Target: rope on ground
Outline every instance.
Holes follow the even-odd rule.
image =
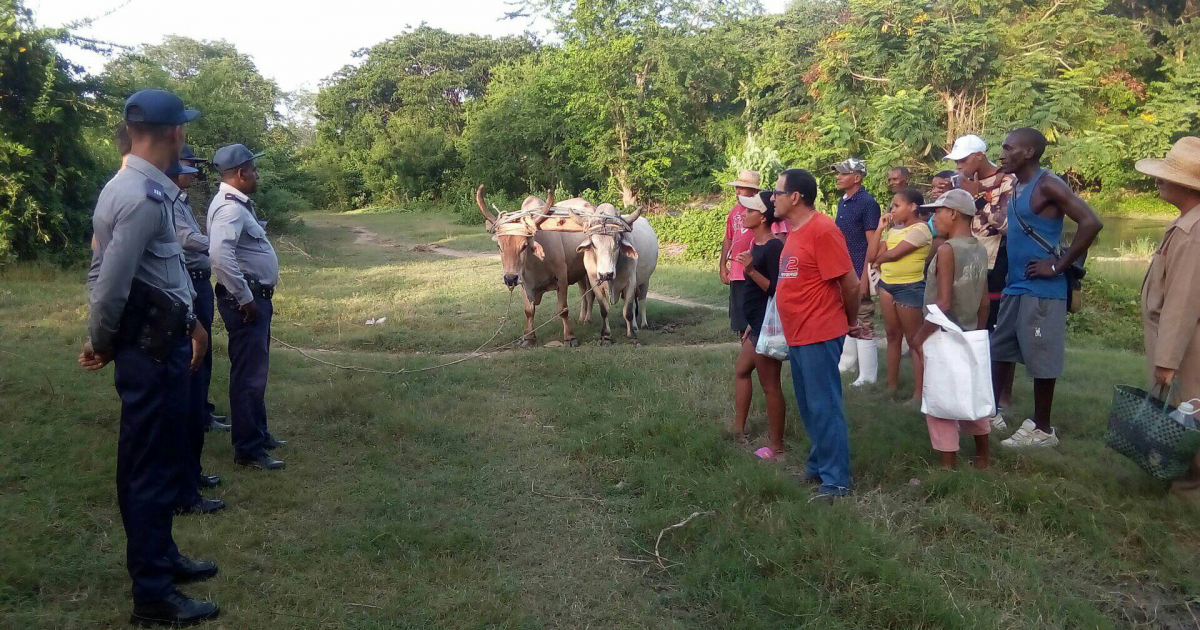
[[[397,370],[382,370],[354,365],[341,364],[314,356],[306,350],[283,341],[272,335],[271,340],[280,345],[297,352],[307,359],[331,367],[342,370],[391,376],[412,374],[442,369],[484,356],[489,353],[507,349],[520,342],[525,338],[525,334],[513,340],[485,351],[484,349],[500,334],[510,317],[514,293],[510,291],[505,313],[499,325],[493,334],[482,344],[472,352],[463,357],[436,365],[419,368],[404,368]],[[595,288],[593,287],[584,292],[576,303],[576,307],[581,306],[584,300]],[[555,321],[553,318],[530,330],[532,333]],[[569,307],[556,314],[560,315],[569,311]]]
[[[661,569],[665,569],[669,568],[666,562],[670,562],[660,554],[659,549],[663,536],[669,531],[683,527],[695,518],[705,515],[712,515],[714,511],[697,511],[681,521],[675,524],[665,528],[660,531],[657,537],[654,550],[655,561]],[[680,563],[671,563],[671,566],[675,566]]]

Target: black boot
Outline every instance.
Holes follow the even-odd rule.
[[[268,433],[262,447],[268,450],[272,450],[284,446],[288,443],[286,440],[279,440],[269,433]]]
[[[190,506],[178,509],[175,514],[181,515],[210,514],[221,510],[225,508],[225,503],[219,499],[210,499],[202,497],[198,502]]]
[[[173,562],[173,581],[176,585],[203,581],[211,578],[218,574],[218,567],[214,562],[201,560],[197,561],[181,555]]]
[[[210,421],[205,431],[218,431],[227,432],[231,430],[231,425],[224,421],[227,420],[226,416],[221,416],[214,413],[210,415]]]
[[[209,489],[214,488],[221,485],[222,481],[221,477],[217,475],[209,475],[201,474],[198,484],[200,488]]]
[[[257,456],[248,458],[235,457],[235,463],[239,465],[257,468],[264,470],[276,470],[284,468],[285,465],[283,461],[275,460],[264,452]]]
[[[215,619],[219,613],[219,608],[215,603],[196,600],[174,590],[161,601],[148,604],[135,604],[130,620],[132,624],[141,627],[166,626],[185,626],[197,624],[207,620]]]

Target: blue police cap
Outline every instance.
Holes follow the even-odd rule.
[[[173,179],[182,174],[194,174],[199,172],[198,170],[181,162],[177,161],[169,165],[165,173],[166,176]]]
[[[252,153],[248,148],[241,144],[233,144],[218,149],[214,154],[212,161],[213,166],[220,172],[224,172],[238,167],[265,154],[263,153]]]
[[[206,163],[208,162],[208,160],[201,158],[196,155],[192,146],[188,144],[184,144],[181,151],[180,160],[185,162]]]
[[[124,104],[124,120],[130,122],[161,125],[180,125],[190,121],[199,115],[199,111],[186,109],[182,100],[174,94],[163,90],[142,90],[131,95]]]

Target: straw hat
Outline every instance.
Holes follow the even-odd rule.
[[[1190,136],[1179,139],[1163,159],[1141,159],[1135,165],[1135,169],[1144,174],[1171,182],[1195,190],[1200,190],[1200,138]]]
[[[747,169],[739,172],[737,180],[727,184],[731,186],[738,187],[751,188],[757,190],[762,190],[760,183],[760,174],[756,171]]]

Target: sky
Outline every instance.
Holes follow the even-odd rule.
[[[26,7],[32,10],[39,26],[54,27],[85,18],[96,18],[90,27],[76,30],[77,35],[129,46],[161,42],[165,35],[176,34],[202,40],[226,40],[253,58],[260,72],[288,91],[303,88],[316,91],[322,80],[354,60],[352,52],[379,43],[423,22],[456,33],[473,33],[496,36],[546,30],[544,24],[531,24],[527,19],[505,20],[506,0],[338,0],[331,2],[284,0],[203,0],[194,2],[154,0],[25,0]],[[100,72],[105,61],[102,56],[64,45],[62,53],[91,72]],[[766,10],[780,13],[788,0],[760,0]]]

